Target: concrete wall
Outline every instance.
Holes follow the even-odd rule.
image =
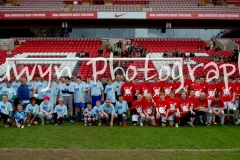
[[[9,45],[9,50],[10,48],[12,50],[14,47],[14,40],[12,39],[0,39],[0,45],[5,45],[3,44]],[[5,46],[1,46],[0,49],[1,50],[7,50],[8,48],[7,46],[3,47]]]
[[[227,39],[216,39],[215,46],[215,47],[219,47],[218,46],[223,50],[233,50],[236,46],[239,50],[239,45],[232,41]]]

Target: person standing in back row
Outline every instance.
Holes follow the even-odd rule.
[[[119,42],[116,43],[116,45],[118,49],[118,55],[121,55],[122,51],[122,41],[120,39]]]

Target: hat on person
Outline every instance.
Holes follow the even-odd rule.
[[[50,98],[49,96],[44,96],[43,100],[44,98],[44,100],[48,100],[49,102]]]

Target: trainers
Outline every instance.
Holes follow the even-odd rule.
[[[190,127],[194,128],[195,126],[192,124],[190,124],[189,123]]]
[[[175,123],[175,127],[178,128],[179,127],[178,124],[179,123]]]
[[[208,120],[207,122],[206,120],[205,124],[209,124]]]
[[[58,126],[57,122],[55,125],[56,126]]]
[[[72,120],[70,120],[70,123],[73,124],[75,122]]]
[[[44,125],[44,122],[42,122],[41,125]]]
[[[140,122],[140,126],[143,126],[143,122],[141,120]]]
[[[124,123],[123,121],[123,126],[127,126],[125,121]]]
[[[47,124],[51,123],[49,122],[51,121],[47,121]]]
[[[239,121],[238,121],[234,124],[239,124]]]
[[[84,126],[87,126],[87,123],[85,123]]]
[[[101,126],[102,125],[100,121],[98,124],[98,126]]]
[[[89,127],[90,126],[93,124],[89,123]]]
[[[221,125],[224,127],[226,127],[226,125],[224,124]]]
[[[217,124],[214,120],[213,123],[215,126]]]
[[[28,125],[29,126],[31,126],[30,122]]]
[[[23,130],[24,126],[24,125],[22,125],[21,127]]]

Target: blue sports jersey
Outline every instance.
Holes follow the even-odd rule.
[[[30,89],[34,89],[35,84],[36,83],[31,81],[27,83],[28,88]],[[32,97],[32,91],[29,91],[29,96]]]
[[[105,102],[101,107],[101,112],[105,112],[107,114],[111,114],[111,115],[115,114],[115,109],[113,105],[111,103],[109,107],[108,108]]]
[[[52,112],[53,112],[53,105],[51,103],[45,104],[45,102],[42,102],[40,105],[40,109],[41,109],[49,113]]]
[[[7,86],[3,83],[1,83],[0,86],[0,94],[2,94],[2,91],[4,87],[5,87]]]
[[[104,92],[106,95],[106,99],[110,99],[111,103],[115,103],[116,101],[116,95],[115,94],[116,90],[114,85],[113,84],[111,85],[107,85],[105,88],[105,92]]]
[[[27,113],[24,111],[18,112],[20,111],[16,111],[14,115],[14,118],[18,121],[22,118],[20,118],[21,116],[24,120],[27,116]]]
[[[18,87],[19,87],[21,83],[19,82],[13,81],[12,83],[12,87],[13,87],[17,95],[18,91]]]
[[[86,103],[90,102],[91,100],[91,96],[89,97],[90,99],[90,101],[88,100],[88,92],[90,89],[90,85],[89,84],[85,84],[85,89],[84,87],[85,93],[85,97],[84,95],[85,103]]]
[[[103,86],[101,82],[99,80],[95,83],[92,79],[90,82],[91,96],[98,96],[102,95]]]
[[[42,94],[45,96],[49,96],[50,98],[49,102],[52,104],[55,104],[55,98],[57,95],[58,94],[57,91],[56,87],[51,86],[47,91]]]
[[[83,116],[85,114],[89,114],[90,116],[94,116],[95,114],[94,110],[93,109],[89,110],[90,109],[86,108],[83,113]]]
[[[114,83],[113,81],[113,85],[114,85],[116,89],[117,95],[120,95],[121,94],[120,89],[123,84],[125,84],[121,81],[119,82],[115,81]]]
[[[56,112],[58,116],[66,116],[67,114],[67,108],[64,104],[63,106],[57,105],[54,110],[54,112]]]
[[[39,107],[36,103],[35,106],[32,106],[32,104],[28,104],[26,108],[26,112],[30,112],[34,115],[38,115],[39,111]]]
[[[36,82],[34,86],[34,90],[35,88],[37,95],[38,93],[38,99],[43,99],[44,96],[42,90],[43,89],[47,87],[47,82],[46,81],[42,82],[38,81],[40,82]]]
[[[115,110],[117,114],[120,114],[127,113],[128,109],[128,105],[126,101],[121,101],[123,102],[118,101],[115,106]]]
[[[8,114],[13,111],[12,104],[9,102],[3,103],[5,102],[0,102],[1,112],[2,113],[6,115],[10,115]]]
[[[76,103],[80,103],[80,100],[82,100],[81,104],[82,103],[85,103],[85,97],[83,97],[83,95],[85,92],[85,85],[82,81],[82,83],[78,84],[75,85],[74,89],[74,93],[76,96]]]
[[[94,113],[95,111],[95,116],[98,117],[100,117],[99,113],[101,112],[101,105],[99,106],[95,106],[93,109]]]
[[[72,92],[74,92],[73,84],[71,82],[68,86],[66,83],[62,84],[61,89],[62,90]],[[72,94],[66,93],[62,93],[62,95],[63,97],[68,96],[72,96]]]
[[[4,87],[2,90],[2,94],[7,94],[9,99],[10,99],[14,98],[12,97],[18,95],[16,94],[16,90],[12,87],[8,88],[9,87]]]

